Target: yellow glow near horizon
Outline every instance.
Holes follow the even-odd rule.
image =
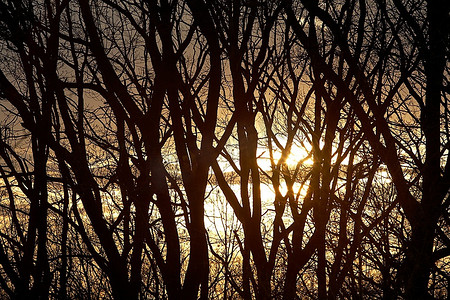
[[[311,156],[309,158],[308,156],[309,154],[305,149],[297,147],[293,147],[293,149],[291,149],[290,153],[286,160],[286,164],[290,167],[294,167],[300,162],[307,165],[311,165],[313,164],[313,160]]]
[[[285,163],[290,168],[295,168],[300,161],[302,164],[311,165],[313,164],[313,160],[311,156],[309,157],[309,153],[306,149],[293,145]],[[259,167],[266,171],[271,170],[271,163],[268,149],[260,148],[258,152],[258,158],[259,156],[258,163]],[[273,152],[273,159],[275,164],[277,164],[281,158],[282,152],[279,150]]]

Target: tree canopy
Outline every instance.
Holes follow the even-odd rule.
[[[349,0],[329,1],[293,0],[271,1],[247,0],[0,0],[0,297],[24,299],[450,299],[450,2],[445,0]]]

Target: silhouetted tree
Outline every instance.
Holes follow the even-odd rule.
[[[438,221],[447,210],[447,197],[449,189],[445,134],[446,122],[446,93],[443,86],[448,76],[447,63],[449,33],[448,28],[449,8],[448,3],[417,2],[405,4],[400,1],[386,2],[347,1],[335,4],[329,3],[320,4],[310,1],[299,1],[307,11],[310,21],[307,28],[297,19],[291,5],[286,11],[295,33],[313,59],[312,64],[324,77],[335,85],[337,90],[344,93],[360,121],[366,137],[389,171],[396,188],[396,197],[411,227],[411,235],[406,243],[404,262],[399,270],[405,298],[427,298],[429,277],[433,263],[433,245],[436,237]],[[336,72],[335,65],[314,47],[318,34],[330,37],[339,49],[345,62],[346,75],[342,76]],[[323,25],[317,35],[313,20],[319,20]]]
[[[134,1],[112,0],[53,0],[19,1],[0,0],[0,187],[0,283],[2,295],[14,298],[214,299],[219,298],[276,299],[396,298],[441,298],[449,294],[449,130],[449,5],[446,1],[354,0],[332,1],[287,0],[281,1],[164,0]]]

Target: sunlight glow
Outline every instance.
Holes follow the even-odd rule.
[[[291,149],[290,153],[287,158],[285,164],[291,169],[296,167],[298,163],[305,165],[313,165],[313,160],[309,150],[299,147],[294,144]],[[266,171],[271,170],[271,164],[269,152],[267,148],[260,147],[258,150],[258,164],[260,168]],[[275,150],[272,155],[273,155],[274,164],[278,164],[279,160],[281,159],[282,153],[280,150]]]

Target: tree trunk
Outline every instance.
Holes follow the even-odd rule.
[[[428,292],[429,275],[433,265],[433,245],[437,223],[440,216],[441,203],[448,190],[448,185],[444,184],[440,175],[441,171],[440,150],[440,117],[441,95],[443,84],[443,74],[446,63],[445,45],[448,40],[449,5],[447,0],[441,1],[428,1],[427,6],[427,19],[429,24],[428,31],[429,38],[428,45],[423,45],[422,51],[426,51],[425,58],[426,93],[425,106],[422,110],[421,121],[426,139],[426,157],[423,174],[423,192],[421,204],[421,211],[417,212],[415,220],[410,220],[412,228],[412,236],[406,254],[404,273],[405,295],[407,299],[422,299],[433,298]]]

